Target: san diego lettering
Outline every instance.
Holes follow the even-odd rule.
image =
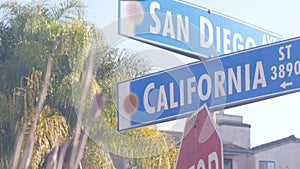
[[[198,47],[209,49],[215,44],[214,48],[215,48],[217,52],[221,52],[225,54],[245,49],[252,47],[256,47],[256,41],[251,37],[246,37],[242,34],[238,32],[233,32],[232,30],[218,26],[214,27],[211,21],[207,17],[201,16],[192,16],[195,17],[199,17],[200,24],[199,27],[199,32],[196,36],[195,34],[191,35],[190,30],[189,16],[182,16],[182,14],[174,14],[170,11],[166,11],[163,18],[159,18],[159,14],[161,16],[162,12],[160,10],[161,7],[159,3],[154,0],[150,5],[150,10],[149,8],[151,18],[154,24],[150,25],[149,28],[150,33],[155,34],[160,34],[163,36],[178,40],[188,44],[190,43],[190,37],[195,38],[199,38],[200,43]],[[277,38],[267,35],[263,34],[261,40],[261,44],[267,44],[275,42]]]

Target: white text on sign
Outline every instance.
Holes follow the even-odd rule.
[[[234,68],[230,68],[226,70],[215,71],[212,77],[207,74],[202,74],[197,82],[196,77],[190,77],[179,81],[179,90],[180,96],[179,100],[175,100],[174,96],[175,94],[174,86],[174,82],[169,83],[167,87],[163,85],[157,86],[155,82],[149,83],[146,87],[144,91],[143,103],[146,111],[151,114],[165,110],[184,106],[189,105],[196,101],[200,101],[205,102],[211,97],[217,98],[224,97],[228,95],[232,95],[235,90],[238,94],[245,91],[256,90],[260,86],[264,88],[267,87],[266,79],[262,61],[258,61],[254,66],[255,68],[254,77],[250,71],[250,63],[243,66],[238,66]],[[156,97],[157,98],[157,102],[156,106],[150,105],[149,102],[149,97],[150,91],[158,88],[159,91]],[[194,95],[198,96],[198,100],[193,100]],[[203,91],[203,86],[207,86],[206,92]],[[246,77],[244,81],[242,81],[242,77]],[[166,91],[166,88],[169,88],[169,91]],[[249,78],[253,77],[253,79]]]
[[[229,53],[254,47],[258,44],[267,44],[275,42],[277,38],[264,34],[263,34],[261,38],[261,42],[257,43],[252,37],[246,36],[246,37],[240,32],[234,32],[227,28],[219,26],[214,27],[211,21],[207,18],[203,16],[198,16],[200,24],[199,27],[199,33],[198,35],[200,40],[199,47],[206,48],[206,49],[211,48],[213,44],[216,44],[215,49],[216,47],[217,52],[221,52],[225,54]],[[164,36],[184,42],[189,45],[190,41],[190,20],[188,16],[184,16],[181,14],[174,14],[170,11],[166,11],[164,19],[160,19],[158,15],[161,15],[160,8],[161,8],[159,2],[153,1],[150,5],[150,14],[154,24],[149,26],[150,33],[155,34],[161,34]],[[193,34],[193,38],[195,38]]]

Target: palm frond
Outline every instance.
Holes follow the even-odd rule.
[[[68,1],[61,2],[58,6],[51,9],[51,16],[53,20],[59,20],[57,21],[64,20],[81,19],[82,19],[84,15],[84,11],[85,7],[81,2],[80,0],[66,0]]]

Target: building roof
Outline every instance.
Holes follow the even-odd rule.
[[[170,131],[164,130],[166,131],[162,131],[166,134],[172,136],[172,138],[175,140],[173,141],[179,142],[177,141],[181,141],[183,133],[184,132],[174,131]]]
[[[249,155],[257,153],[263,151],[269,150],[275,148],[279,146],[285,145],[291,143],[300,143],[300,138],[298,138],[293,135],[286,137],[278,140],[267,143],[254,147],[250,149],[243,148],[229,142],[223,142],[223,146],[224,154],[237,155],[242,154]],[[163,131],[163,132],[172,137],[177,144],[177,147],[179,147],[182,137],[183,132],[173,131]]]
[[[228,126],[232,126],[243,127],[251,128],[251,125],[244,123],[239,123],[227,121],[219,121],[218,124],[220,126],[224,125]]]
[[[171,136],[171,137],[173,140],[176,146],[176,147],[180,147],[181,142],[182,138],[183,132],[175,131],[165,131],[167,130],[163,131],[162,132],[169,136]]]
[[[251,154],[252,150],[248,149],[246,149],[237,145],[233,144],[230,142],[223,142],[223,149],[225,154],[235,155],[242,154]],[[181,146],[180,145],[183,133],[178,131],[162,131],[166,134],[172,137],[177,144],[177,147]]]
[[[284,138],[274,141],[264,144],[254,147],[252,149],[254,152],[255,153],[262,151],[268,150],[279,146],[284,145],[291,143],[300,143],[300,139],[296,137],[293,135],[290,136],[285,138]]]
[[[216,119],[217,119],[216,121],[218,122],[216,122],[218,126],[223,126],[221,125],[230,126],[242,127],[251,128],[251,125],[249,124],[243,123],[243,117],[241,116],[235,115],[231,115],[222,113],[220,114],[216,114]]]
[[[252,153],[252,150],[251,149],[247,149],[239,146],[232,143],[229,143],[223,142],[223,147],[224,155],[239,155],[243,154],[248,155]]]

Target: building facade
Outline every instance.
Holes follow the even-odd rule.
[[[300,139],[293,136],[293,135],[282,139],[251,148],[250,139],[250,133],[251,125],[243,123],[243,116],[238,116],[228,115],[221,113],[216,115],[216,122],[218,126],[218,130],[223,140],[224,160],[224,169],[300,169]]]

